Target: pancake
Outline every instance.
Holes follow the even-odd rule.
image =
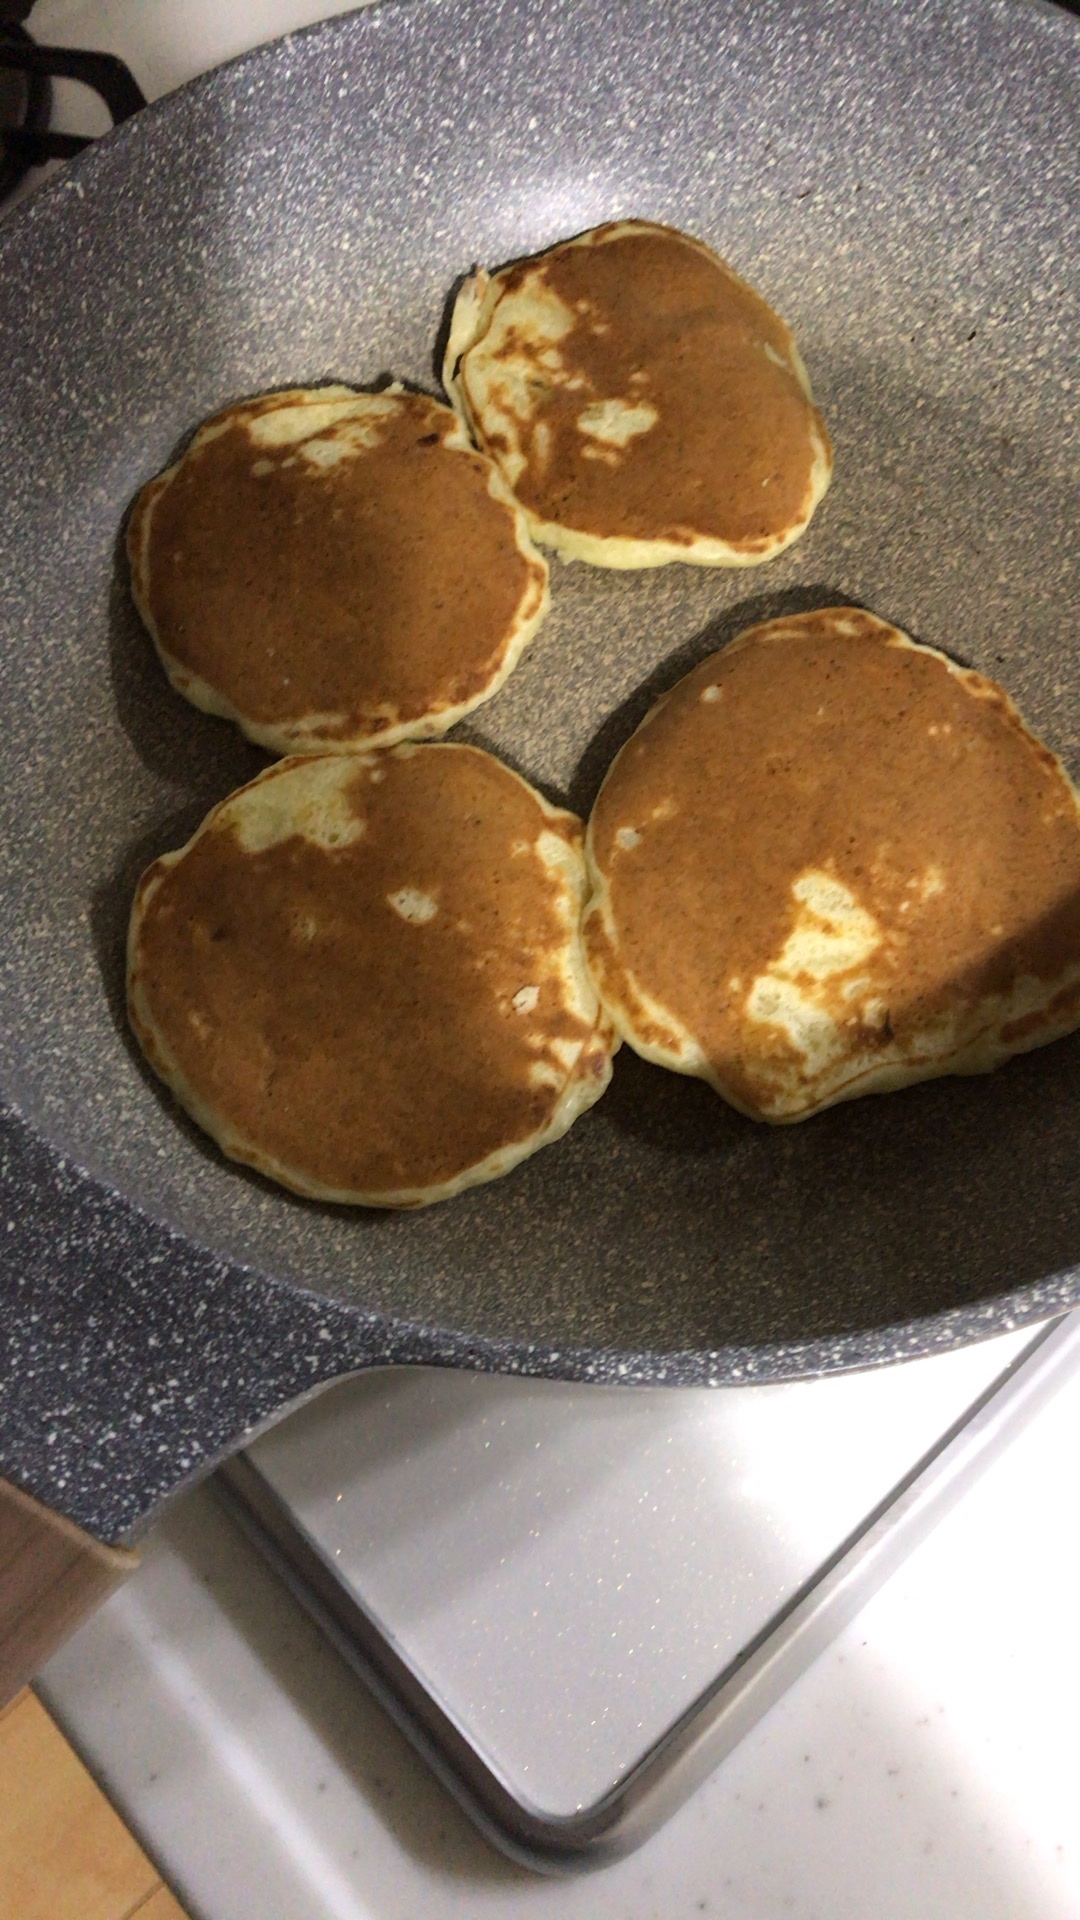
[[[129,522],[128,545],[134,598],[173,686],[201,709],[236,722],[252,740],[278,753],[323,752],[439,735],[493,694],[509,674],[548,609],[547,570],[497,469],[472,447],[453,411],[429,397],[395,389],[364,394],[339,386],[275,393],[229,407],[199,428],[182,458],[142,490]]]
[[[443,380],[479,446],[496,460],[525,510],[534,538],[570,557],[616,568],[650,567],[678,561],[725,566],[753,566],[779,553],[804,531],[831,478],[832,448],[791,333],[763,299],[703,244],[672,229],[640,220],[610,223],[491,275],[482,270],[465,283],[454,307]]]
[[[233,1157],[306,1197],[377,1207],[416,1207],[502,1174],[562,1134],[604,1091],[616,1042],[590,981],[579,938],[585,884],[581,822],[551,805],[497,759],[473,747],[442,744],[282,760],[217,806],[185,847],[156,860],[138,883],[129,932],[128,999],[131,1024],[148,1060],[193,1118]]]
[[[940,1075],[982,1072],[1080,1026],[1080,797],[1056,757],[1028,730],[1004,689],[865,613],[845,606],[751,628],[693,670],[655,706],[610,768],[590,821],[586,848],[593,891],[585,919],[586,948],[605,1004],[623,1036],[646,1058],[702,1078],[747,1115],[775,1122],[796,1121],[838,1101]]]

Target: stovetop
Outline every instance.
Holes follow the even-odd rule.
[[[5,0],[0,9],[0,204],[12,205],[21,191],[32,191],[49,162],[71,159],[108,126],[120,124],[147,103],[125,63],[109,52],[40,44],[23,23],[33,8],[23,0]],[[96,97],[106,118],[102,127],[99,110],[80,131],[65,131],[55,124],[54,97],[56,82],[71,83]],[[75,117],[85,119],[86,101]]]

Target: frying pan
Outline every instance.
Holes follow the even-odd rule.
[[[706,1088],[620,1054],[609,1094],[567,1137],[504,1180],[416,1216],[369,1214],[310,1205],[224,1163],[141,1066],[123,1022],[121,953],[132,886],[144,863],[186,837],[211,805],[265,762],[225,724],[193,711],[169,691],[130,606],[117,540],[128,502],[204,415],[235,397],[276,385],[399,376],[433,387],[436,341],[455,279],[620,214],[661,219],[702,235],[763,291],[794,328],[837,447],[835,484],[804,540],[755,573],[670,568],[635,576],[558,566],[552,618],[509,685],[460,732],[504,755],[553,797],[586,813],[608,762],[659,691],[753,619],[850,599],[1004,681],[1035,728],[1080,771],[1076,447],[1070,405],[1078,287],[1073,222],[1080,189],[1080,45],[1072,18],[1017,0],[723,0],[409,0],[327,23],[250,55],[149,108],[80,159],[0,228],[0,397],[4,916],[0,944],[5,1384],[0,1404],[0,1470],[104,1539],[136,1533],[166,1494],[237,1444],[243,1432],[336,1375],[371,1364],[427,1362],[612,1382],[756,1382],[890,1362],[1043,1318],[1080,1298],[1080,1039],[1059,1043],[983,1079],[942,1082],[834,1109],[797,1128],[770,1131],[731,1112]]]

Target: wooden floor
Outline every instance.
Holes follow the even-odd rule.
[[[26,1689],[0,1713],[0,1920],[137,1920],[185,1920],[183,1910],[34,1695]]]

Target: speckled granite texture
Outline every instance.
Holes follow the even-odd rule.
[[[771,567],[746,575],[672,568],[638,577],[556,568],[553,617],[514,679],[468,729],[557,797],[586,811],[606,765],[659,689],[753,618],[849,598],[1000,677],[1075,773],[1080,766],[1075,375],[1080,39],[1066,14],[1009,0],[625,4],[627,0],[402,0],[279,42],[161,102],[82,159],[0,228],[0,454],[7,492],[0,529],[0,704],[5,720],[0,1035],[4,1119],[0,1470],[106,1538],[136,1530],[171,1489],[319,1381],[371,1362],[429,1360],[614,1380],[729,1381],[884,1362],[1049,1314],[1080,1297],[1080,1040],[1028,1057],[985,1081],[944,1083],[846,1107],[779,1135],[740,1119],[704,1089],[620,1055],[612,1090],[566,1139],[500,1183],[418,1217],[365,1216],[306,1205],[224,1165],[146,1074],[123,1028],[121,947],[134,877],[262,761],[231,732],[170,694],[129,605],[116,541],[126,504],[200,418],[227,399],[274,384],[397,374],[435,386],[433,346],[455,277],[618,214],[666,219],[703,235],[766,294],[794,327],[837,446],[836,480],[807,537]]]

